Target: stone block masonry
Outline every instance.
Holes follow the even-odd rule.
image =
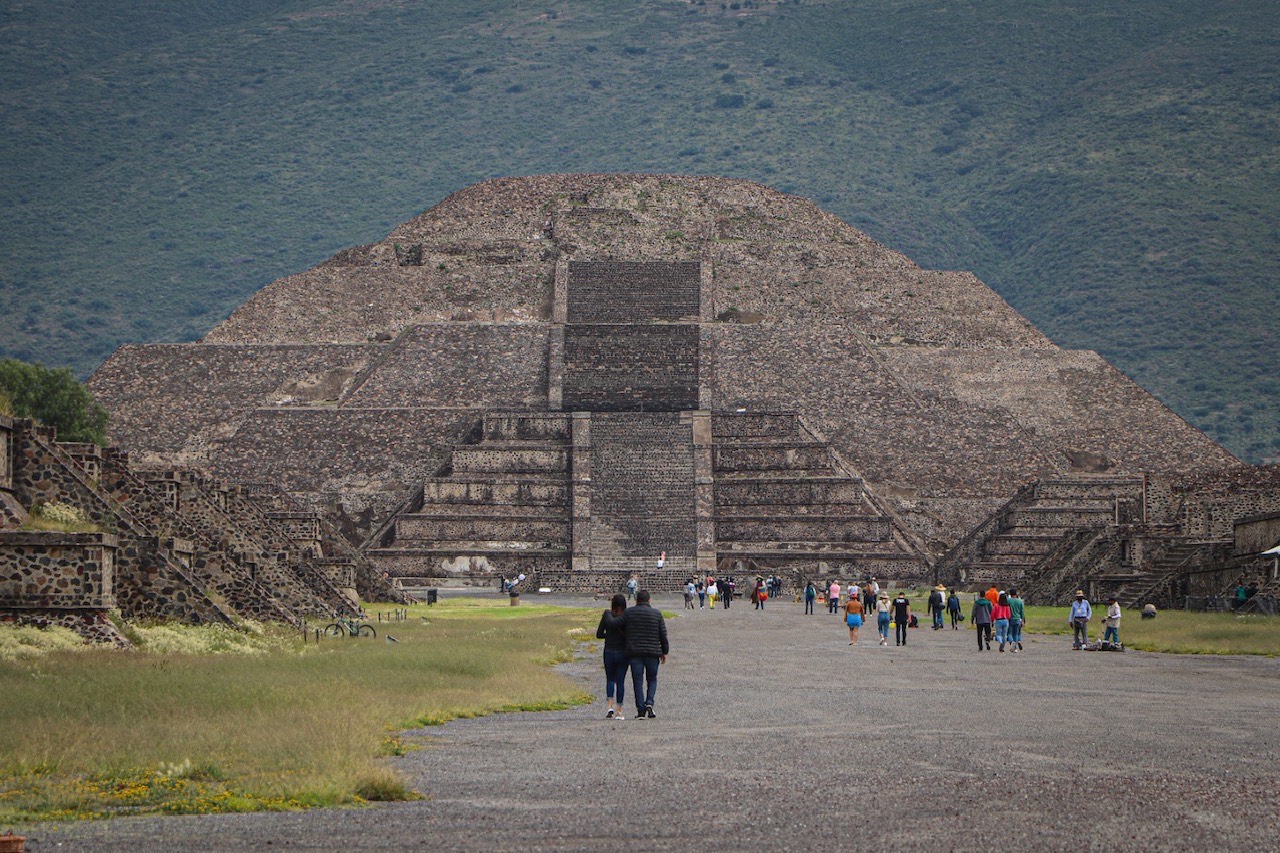
[[[115,554],[118,542],[115,536],[103,533],[76,533],[0,531],[0,609],[19,609],[105,611],[115,607]]]
[[[595,262],[571,261],[569,265],[570,287],[567,322],[571,324],[594,323],[647,323],[655,321],[676,322],[695,322],[699,319],[701,294],[701,270],[698,262]]]
[[[699,343],[698,326],[689,324],[667,325],[578,325],[565,327],[562,407],[568,411],[679,411],[697,409],[699,402]]]

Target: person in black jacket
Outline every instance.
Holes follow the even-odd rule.
[[[637,719],[655,718],[654,705],[659,664],[665,663],[669,648],[665,619],[660,610],[651,606],[649,590],[641,589],[636,592],[635,605],[616,616],[608,613],[602,615],[602,624],[608,627],[620,627],[625,633],[625,648],[632,675],[632,686],[637,708]]]
[[[625,719],[622,708],[625,692],[625,675],[628,668],[628,661],[625,648],[625,634],[616,620],[626,609],[626,597],[620,593],[614,595],[611,600],[611,609],[603,613],[597,629],[597,638],[605,640],[603,652],[603,661],[606,677],[606,693],[608,704],[607,719]],[[615,708],[615,693],[617,704]]]

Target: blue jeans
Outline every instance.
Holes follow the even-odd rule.
[[[936,630],[944,627],[943,608],[939,608],[934,611],[933,620],[933,625]]]
[[[1103,638],[1104,642],[1109,641],[1119,644],[1119,635],[1118,626],[1112,626],[1108,625],[1105,629]]]
[[[1008,637],[1010,622],[1008,619],[998,619],[994,621],[995,635],[995,641],[1002,646],[1008,641]]]
[[[815,600],[807,598],[805,600],[805,615],[812,615],[814,611]]]
[[[625,692],[626,674],[628,667],[628,660],[624,652],[606,649],[603,653],[603,661],[606,677],[606,698],[615,699],[620,707],[624,698]]]
[[[1022,639],[1022,630],[1023,624],[1022,620],[1012,619],[1010,621],[1008,638],[1010,643],[1021,643]]]
[[[636,700],[637,713],[642,712],[646,706],[652,706],[655,699],[659,661],[659,657],[632,657],[629,661],[631,671],[633,692]]]
[[[877,618],[877,627],[880,637],[887,641],[889,634],[889,628],[891,620],[889,614],[887,613],[878,613]]]

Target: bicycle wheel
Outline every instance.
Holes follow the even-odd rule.
[[[344,626],[340,623],[331,623],[322,630],[322,634],[329,636],[345,636],[346,630]]]
[[[375,630],[372,625],[366,624],[359,626],[356,630],[357,636],[368,637],[377,637],[376,630]]]

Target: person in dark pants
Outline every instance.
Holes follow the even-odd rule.
[[[606,695],[608,702],[607,719],[626,719],[622,709],[625,692],[626,674],[628,667],[628,661],[625,649],[625,636],[623,630],[617,623],[617,619],[626,609],[626,596],[616,593],[611,600],[611,608],[603,613],[596,632],[597,639],[604,639],[603,661],[606,677]]]
[[[961,618],[962,604],[959,596],[956,591],[952,588],[947,601],[947,611],[950,617],[951,626],[954,630],[958,630],[958,624]]]
[[[971,619],[977,631],[978,645],[979,650],[983,650],[985,641],[985,650],[991,650],[993,604],[984,596],[978,594],[975,599],[971,615]]]
[[[668,636],[665,621],[661,611],[650,605],[651,596],[647,589],[641,589],[636,592],[635,605],[616,616],[605,614],[601,618],[607,627],[620,627],[625,634],[625,648],[631,671],[633,692],[635,697],[638,719],[655,719],[654,706],[659,665],[664,663],[669,652]]]
[[[896,627],[895,638],[895,645],[905,645],[907,640],[907,630],[910,619],[910,605],[905,593],[899,593],[892,603],[893,619]]]
[[[814,615],[814,609],[817,593],[816,588],[813,582],[809,581],[806,586],[804,592],[805,615]]]

